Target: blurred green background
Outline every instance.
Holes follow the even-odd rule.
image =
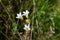
[[[31,26],[31,39],[34,40],[60,40],[60,0],[0,0],[0,40],[19,40],[19,37],[16,31],[20,32],[18,33],[22,32],[24,35],[24,32],[23,27],[24,27],[22,22],[20,21],[22,20],[16,19],[16,17],[18,15],[15,15],[21,11],[22,12],[26,10],[29,10],[30,14],[29,15]]]

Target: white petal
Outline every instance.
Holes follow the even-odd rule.
[[[26,27],[24,27],[24,30],[26,30]]]
[[[29,22],[28,27],[30,27],[30,23]]]
[[[22,12],[25,14],[27,12]]]
[[[23,26],[28,27],[26,24]]]
[[[27,26],[25,23],[24,28],[25,31],[27,29],[30,30],[30,22]]]
[[[30,27],[30,22],[27,26],[26,23],[24,26],[26,27]]]
[[[23,11],[24,15],[23,13],[24,16],[29,14],[29,11],[27,9],[24,13]]]
[[[16,18],[21,18],[22,16],[20,11],[19,15],[18,13]]]
[[[26,13],[27,12],[22,12],[25,14],[23,14],[25,17]]]
[[[26,13],[29,13],[28,9],[27,11],[26,9]]]
[[[28,30],[30,30],[30,27],[28,27]]]
[[[18,13],[17,16],[19,15]]]
[[[21,17],[17,17],[15,18],[19,18]]]

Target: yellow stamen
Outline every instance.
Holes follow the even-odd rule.
[[[27,19],[25,20],[26,24],[29,24],[31,22],[29,21],[31,20]]]
[[[22,20],[23,20],[23,17],[19,18]]]
[[[26,27],[26,31],[29,31],[28,27],[27,29]]]
[[[26,18],[28,18],[28,15],[26,15]]]

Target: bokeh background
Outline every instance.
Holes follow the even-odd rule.
[[[26,10],[29,10],[30,14],[29,15],[30,21],[31,33],[30,34],[31,40],[60,40],[60,0],[0,0],[0,40],[19,40],[20,38],[18,34],[22,33],[23,36],[24,33],[23,26],[24,28],[23,24],[20,19],[16,19],[16,16],[18,15],[15,15],[21,11],[22,12]]]

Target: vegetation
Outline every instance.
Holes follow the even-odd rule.
[[[16,18],[16,17],[19,12],[24,12],[22,11],[28,10],[29,12],[30,26],[31,29],[29,34],[28,37],[29,35],[29,40],[60,40],[60,0],[0,0],[0,40],[26,40],[24,39],[25,31],[23,28],[24,28],[23,22],[25,21],[21,21],[21,20]]]

